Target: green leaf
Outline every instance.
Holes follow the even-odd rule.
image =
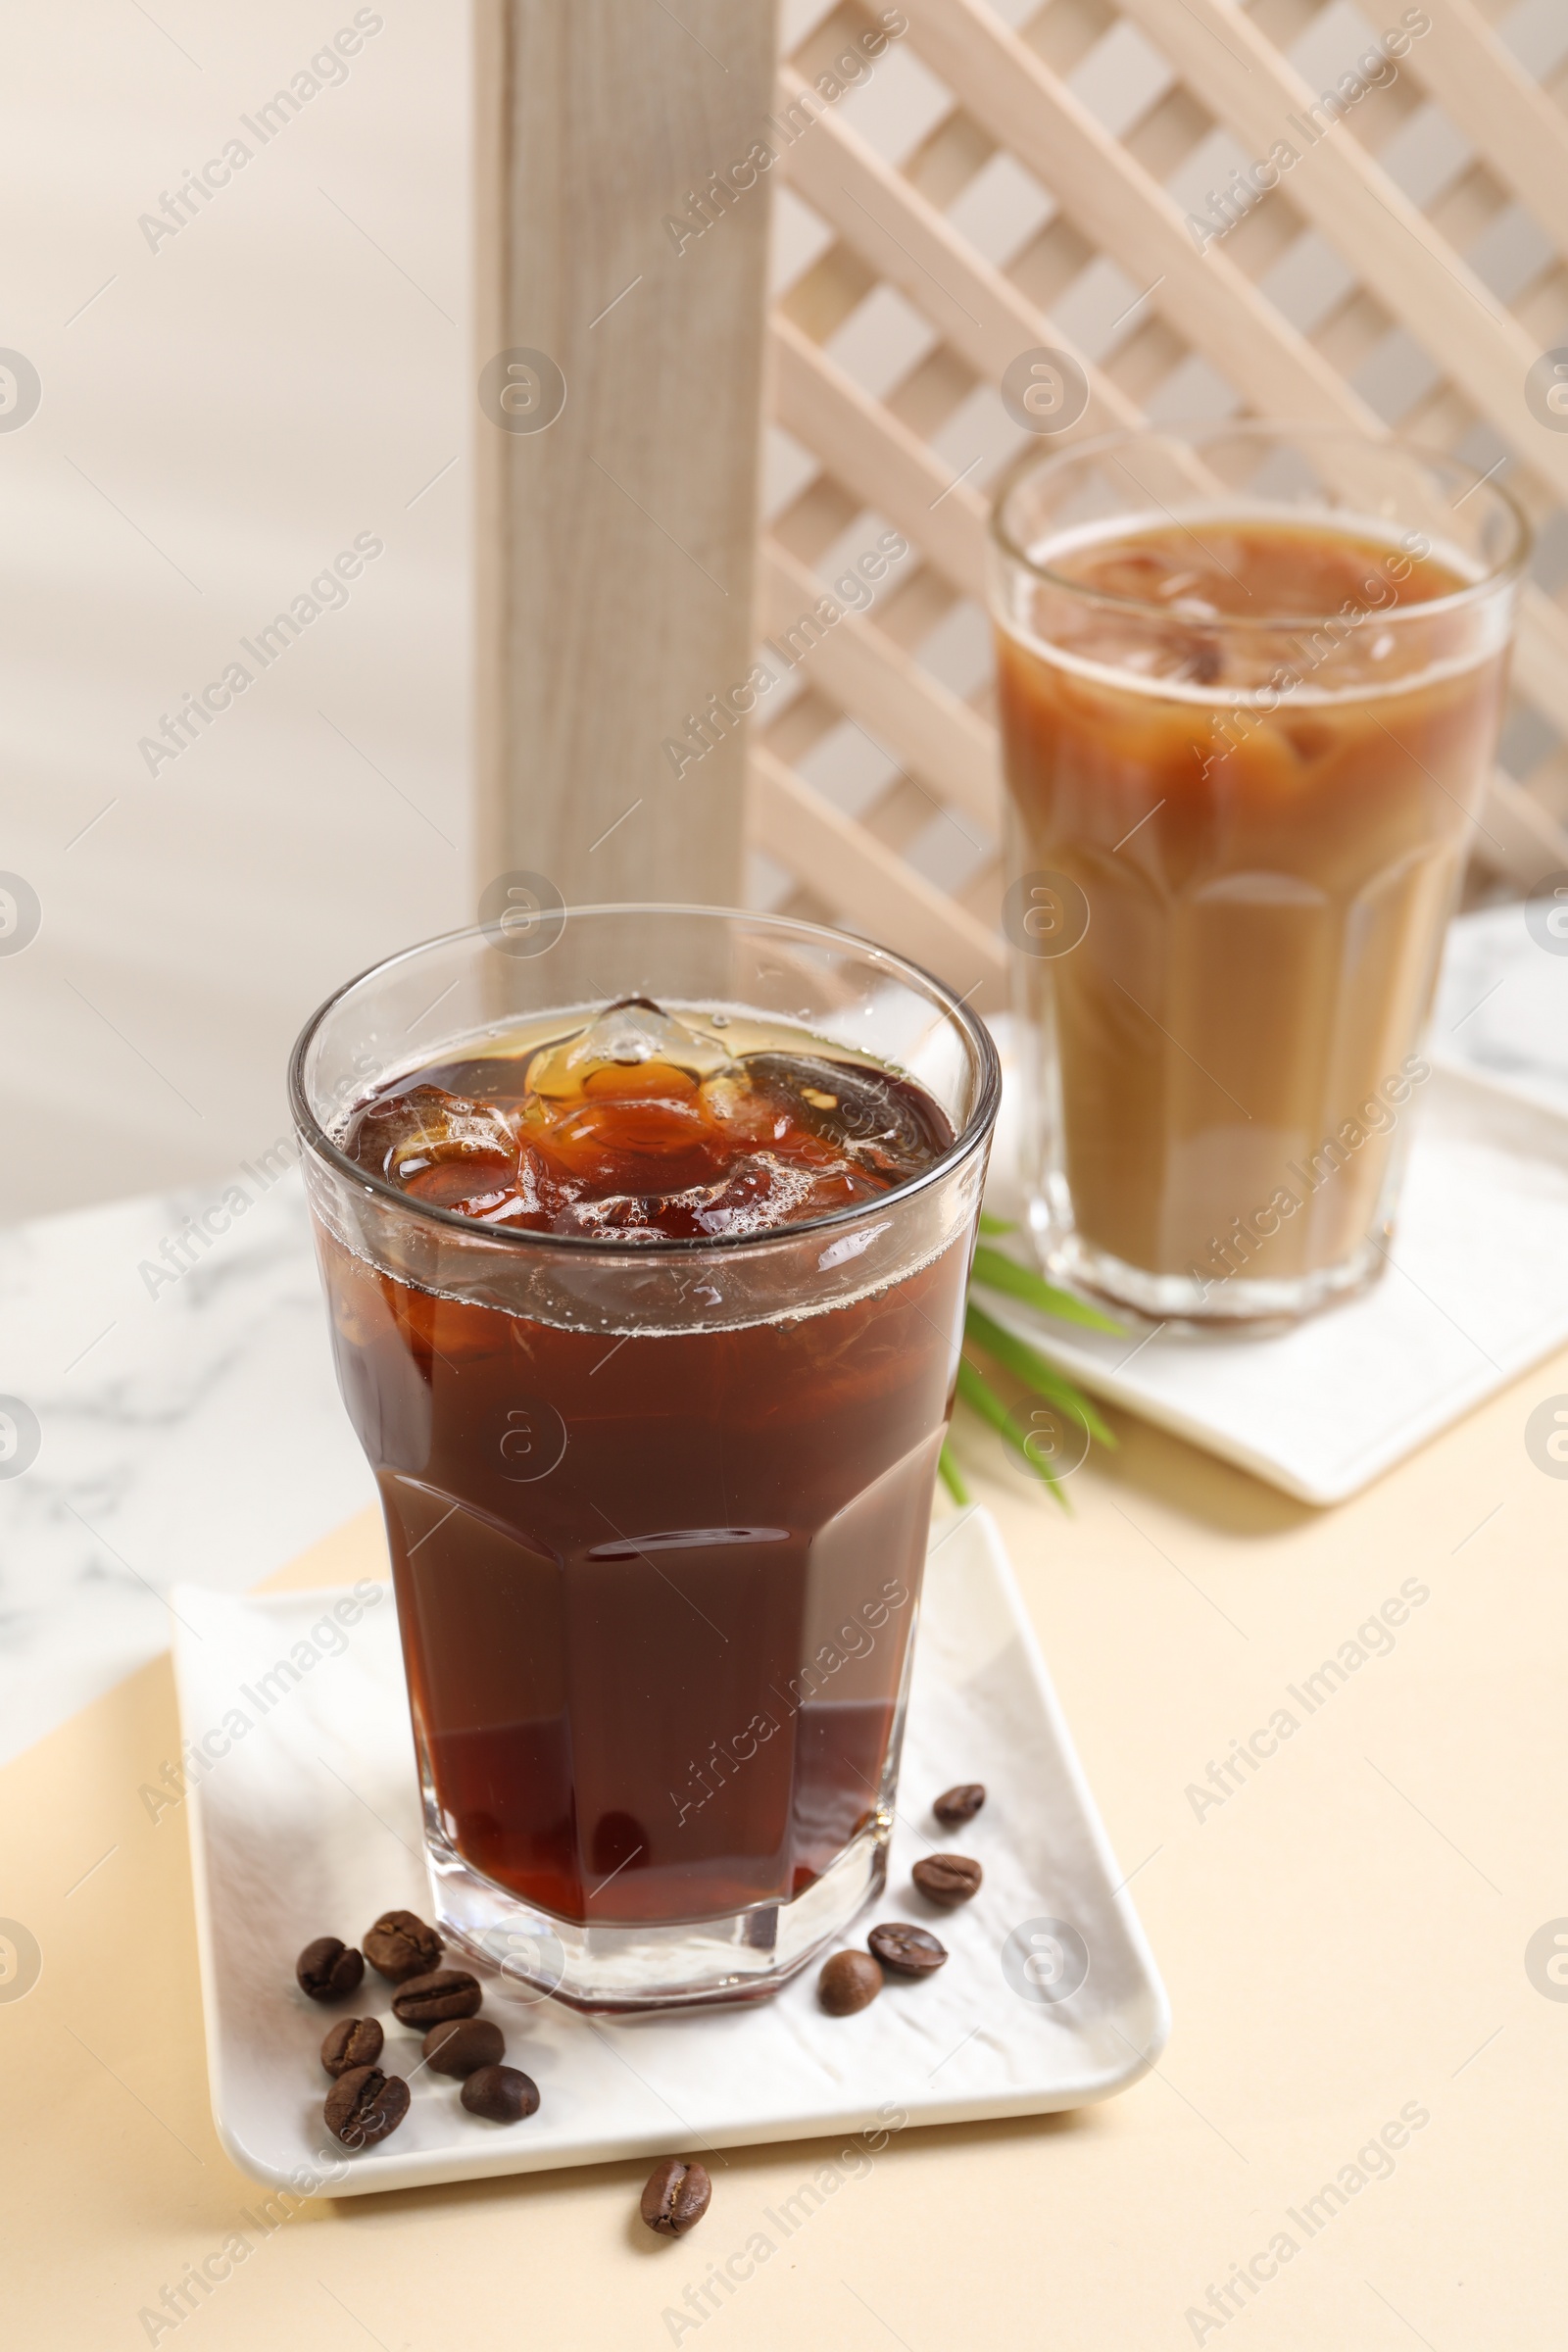
[[[966,1310],[966,1332],[973,1342],[1023,1380],[1032,1390],[1059,1404],[1079,1418],[1090,1434],[1114,1450],[1118,1441],[1091,1401],[1075,1385],[1034,1349],[996,1322],[971,1300]]]
[[[975,1366],[960,1356],[957,1372],[957,1392],[960,1397],[995,1427],[1031,1475],[1043,1478],[1063,1509],[1070,1508],[1057,1477],[1045,1463],[1034,1461],[1024,1452],[1011,1417],[1004,1402],[991,1389]]]
[[[983,1234],[1001,1235],[1014,1231],[1016,1226],[1013,1221],[1001,1218],[982,1210],[979,1217],[979,1231]]]
[[[1004,1402],[988,1385],[979,1371],[966,1357],[960,1357],[957,1373],[957,1392],[959,1396],[1004,1435],[1016,1448],[1021,1450],[1011,1419]]]
[[[971,1274],[972,1281],[1017,1298],[1049,1315],[1115,1335],[1121,1335],[1123,1327],[1070,1294],[1045,1282],[1040,1276],[1001,1251],[982,1245],[976,1249]]]
[[[969,1504],[971,1498],[957,1462],[949,1444],[944,1443],[939,1455],[939,1472],[944,1483],[956,1502],[961,1506]]]

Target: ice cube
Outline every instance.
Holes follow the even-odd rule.
[[[1279,728],[1297,759],[1303,765],[1315,764],[1340,746],[1341,738],[1333,727],[1321,720],[1306,716],[1280,721]]]
[[[702,1079],[727,1065],[730,1054],[718,1041],[669,1015],[648,999],[626,999],[609,1006],[576,1035],[541,1051],[528,1065],[527,1082],[530,1093],[557,1099],[579,1094],[594,1071],[603,1066],[634,1067],[657,1062]]]
[[[1176,681],[1205,685],[1215,684],[1221,677],[1225,664],[1218,640],[1209,636],[1196,635],[1172,649],[1177,657],[1175,665],[1169,673]]]
[[[502,1110],[422,1083],[366,1105],[354,1115],[344,1139],[344,1151],[355,1163],[421,1200],[486,1219],[502,1212],[516,1191],[518,1148],[513,1125]]]
[[[787,1107],[795,1120],[822,1140],[838,1147],[852,1165],[889,1181],[901,1182],[923,1171],[952,1142],[951,1132],[938,1132],[939,1113],[929,1100],[888,1073],[808,1056],[765,1052],[747,1055],[742,1066],[752,1087]]]

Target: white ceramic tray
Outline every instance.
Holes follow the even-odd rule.
[[[1389,1267],[1369,1292],[1280,1336],[1176,1338],[1130,1315],[1122,1338],[1079,1330],[986,1292],[986,1310],[1091,1389],[1312,1504],[1331,1504],[1348,1496],[1568,1341],[1568,1116],[1512,1087],[1439,1063],[1423,1090]],[[1017,1204],[998,1182],[990,1205],[1011,1216]]]
[[[354,1626],[340,1654],[324,1657],[259,1715],[260,1679],[329,1614],[336,1592],[237,1598],[187,1586],[172,1594],[181,1729],[196,1740],[237,1706],[253,1723],[187,1798],[212,2098],[220,2138],[241,2168],[273,2185],[315,2180],[331,2195],[795,2137],[1068,2109],[1124,2089],[1157,2057],[1169,2029],[1165,1996],[1072,1747],[994,1523],[978,1508],[933,1531],[887,1892],[869,1916],[929,1922],[951,1949],[949,1964],[930,1980],[895,1982],[858,2017],[830,2021],[814,2000],[815,1968],[761,2005],[593,2020],[490,1980],[484,2007],[543,2094],[538,2115],[511,2128],[480,2122],[459,2107],[458,2084],[419,2070],[418,2039],[390,2017],[390,1987],[371,1976],[343,2010],[309,2003],[292,1981],[297,1950],[322,1933],[356,1942],[380,1910],[403,1905],[429,1917],[405,1689],[389,1593]],[[375,2013],[387,2029],[383,2067],[412,2081],[409,2118],[389,2141],[347,2158],[322,2128],[319,2042],[334,2015]],[[938,1914],[909,1885],[910,1862],[941,1847],[973,1852],[986,1870],[982,1893],[960,1912]],[[944,1787],[977,1778],[989,1786],[987,1807],[961,1836],[942,1832],[926,1808]],[[341,2161],[341,2177],[324,2180],[320,2150]]]

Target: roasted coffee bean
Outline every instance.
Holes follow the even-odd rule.
[[[381,1914],[364,1939],[364,1951],[374,1970],[394,1984],[434,1969],[444,1949],[442,1936],[414,1914],[402,1909]]]
[[[707,2211],[711,2193],[710,2180],[702,2164],[669,2156],[655,2167],[641,2195],[640,2212],[645,2225],[660,2234],[681,2236],[694,2228]]]
[[[345,1997],[357,1988],[364,1976],[364,1956],[357,1948],[345,1946],[338,1937],[322,1936],[308,1944],[300,1954],[296,1964],[296,1977],[301,1987],[313,2000],[329,2001]]]
[[[481,2006],[482,1993],[477,1979],[462,1969],[441,1969],[404,1981],[393,1999],[393,2013],[402,2025],[423,2028],[436,2022],[472,2017]]]
[[[540,2105],[540,2092],[528,2074],[502,2064],[484,2064],[466,2076],[461,2094],[462,2105],[470,2113],[501,2124],[512,2124],[533,2114]]]
[[[846,2016],[861,2010],[876,1997],[883,1985],[882,1970],[868,1952],[847,1948],[834,1954],[824,1964],[818,1979],[818,1998],[822,2009],[832,2016]]]
[[[906,1923],[892,1922],[878,1925],[870,1931],[867,1940],[871,1951],[884,1966],[903,1974],[922,1976],[940,1969],[950,1956],[943,1944],[925,1929]]]
[[[330,2077],[339,2078],[352,2069],[373,2066],[381,2054],[384,2036],[380,2023],[372,2018],[348,2018],[339,2021],[329,2030],[321,2045],[321,2063]]]
[[[914,1886],[929,1899],[949,1906],[967,1901],[980,1889],[983,1877],[981,1866],[970,1858],[955,1854],[935,1854],[916,1861],[911,1872]]]
[[[455,2078],[466,2077],[481,2068],[497,2065],[505,2054],[505,2039],[497,2025],[481,2017],[435,2025],[423,2038],[423,2057],[434,2071]]]
[[[324,2116],[327,2126],[344,2145],[355,2150],[385,2138],[398,2128],[409,2110],[411,2093],[405,2080],[385,2075],[372,2064],[351,2069],[339,2077],[325,2098]]]
[[[960,1784],[947,1790],[934,1801],[932,1809],[936,1819],[946,1827],[956,1827],[968,1822],[980,1811],[986,1800],[986,1789],[983,1784]]]

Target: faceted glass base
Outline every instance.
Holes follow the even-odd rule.
[[[1376,1243],[1392,1234],[1392,1221],[1346,1261],[1298,1278],[1265,1280],[1238,1275],[1204,1280],[1186,1275],[1154,1274],[1133,1266],[1088,1243],[1081,1234],[1054,1222],[1045,1203],[1037,1202],[1031,1219],[1042,1262],[1049,1276],[1068,1287],[1087,1291],[1175,1331],[1250,1326],[1261,1337],[1357,1295],[1381,1276],[1387,1260]]]
[[[872,1821],[813,1885],[792,1900],[694,1922],[619,1927],[571,1923],[530,1906],[462,1858],[440,1830],[427,1824],[426,1846],[437,1922],[447,1941],[502,1973],[514,1997],[556,1998],[578,2009],[611,2013],[766,1998],[810,1962],[884,1887],[891,1815]]]

